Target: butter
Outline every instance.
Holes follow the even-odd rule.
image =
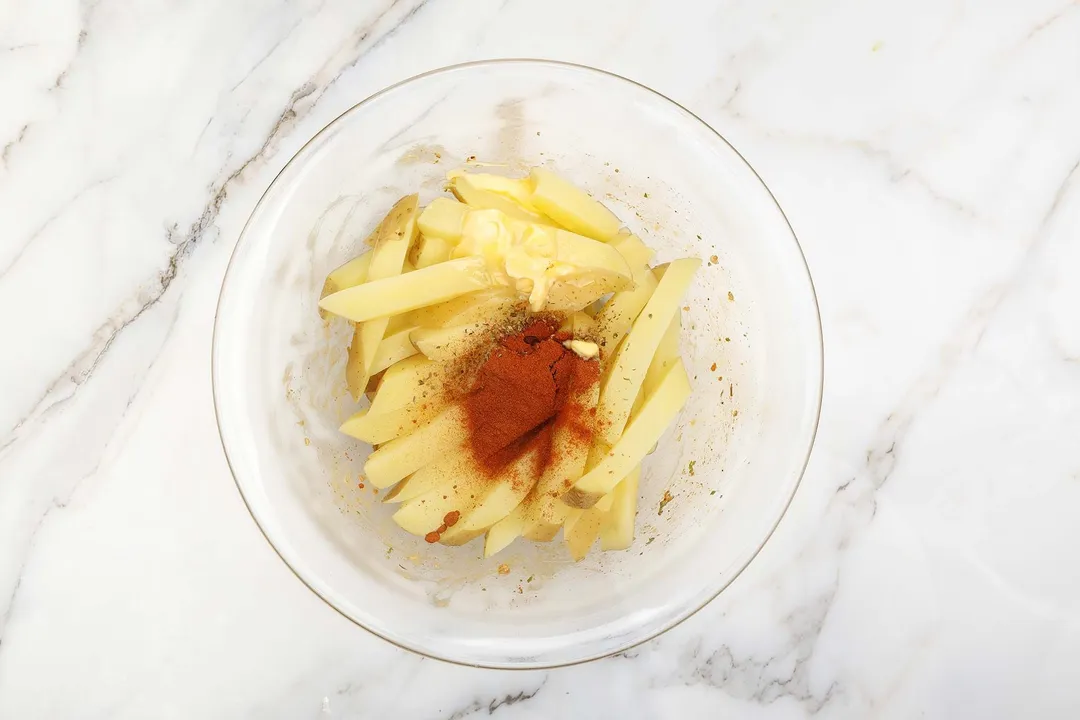
[[[563,342],[563,346],[570,350],[583,359],[590,360],[599,356],[600,351],[598,345],[592,342],[574,339]]]
[[[541,225],[515,220],[498,210],[490,209],[468,211],[462,226],[461,238],[451,255],[456,258],[471,256],[483,258],[487,268],[496,282],[511,288],[528,297],[531,309],[535,312],[542,311],[553,281],[575,272],[576,268],[558,262],[555,229]]]
[[[492,283],[511,288],[528,299],[532,310],[537,313],[545,307],[555,283],[584,287],[599,283],[605,288],[597,295],[623,289],[633,284],[632,273],[626,261],[615,247],[541,222],[536,222],[509,215],[495,207],[476,208],[449,200],[428,205],[417,221],[422,230],[451,244],[450,259],[480,258]]]

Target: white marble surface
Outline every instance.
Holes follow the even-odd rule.
[[[814,1],[645,2],[386,0],[244,1],[0,0],[0,512],[0,718],[623,718],[1076,718],[1080,703],[1080,283],[1080,4],[1063,0],[965,2]],[[209,352],[215,301],[229,253],[258,197],[291,154],[325,123],[367,94],[417,72],[470,58],[540,55],[596,65],[637,79],[684,103],[729,137],[769,182],[803,242],[819,291],[826,341],[826,392],[818,444],[794,505],[763,553],[723,596],[678,629],[621,657],[552,672],[494,672],[448,666],[392,648],[338,616],[295,579],[259,534],[232,484],[216,432],[210,393]]]

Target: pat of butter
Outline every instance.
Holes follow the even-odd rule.
[[[564,347],[572,351],[580,357],[587,360],[595,358],[599,355],[599,346],[593,342],[571,339],[563,343]]]
[[[462,226],[461,238],[452,253],[453,257],[477,256],[484,259],[495,281],[528,295],[532,311],[540,311],[544,306],[553,281],[567,274],[567,269],[557,262],[557,246],[555,229],[510,218],[499,210],[489,209],[477,209],[468,211]]]

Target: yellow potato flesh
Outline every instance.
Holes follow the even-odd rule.
[[[354,401],[358,401],[366,388],[368,380],[368,373],[364,364],[362,348],[362,324],[354,324],[353,338],[349,346],[346,367],[346,383],[348,390]]]
[[[618,234],[621,224],[617,217],[609,210],[587,193],[554,173],[541,168],[533,168],[529,177],[532,188],[529,202],[541,212],[569,230],[600,241],[608,241]]]
[[[600,298],[625,286],[625,281],[621,277],[607,275],[603,275],[592,279],[580,278],[571,278],[567,280],[558,280],[554,282],[549,290],[544,309],[554,313],[574,313],[589,307]]]
[[[592,331],[595,325],[594,319],[583,311],[576,311],[569,315],[563,322],[560,327],[560,331],[568,332],[575,336],[579,336],[584,335]]]
[[[440,363],[449,362],[459,357],[477,342],[483,338],[487,325],[480,322],[443,328],[424,328],[412,330],[411,335],[412,342],[418,350],[430,359]]]
[[[386,336],[392,335],[405,328],[413,328],[417,327],[409,322],[409,313],[404,313],[390,318],[386,330]]]
[[[568,532],[569,533],[584,514],[584,508],[569,508],[565,511],[562,525],[564,532],[564,538]]]
[[[676,313],[700,263],[700,259],[690,258],[670,263],[655,291],[638,316],[626,338],[620,343],[602,381],[599,409],[600,416],[605,424],[603,440],[613,446],[622,432],[652,359],[672,318]]]
[[[377,415],[427,401],[432,401],[441,395],[445,384],[446,376],[441,367],[421,355],[415,355],[389,367],[384,374],[371,404],[371,411]]]
[[[568,550],[575,561],[579,561],[585,557],[599,535],[604,518],[605,513],[595,508],[591,508],[584,511],[574,524],[569,528],[565,530],[565,540]]]
[[[452,482],[443,484],[419,496],[405,502],[393,515],[394,521],[405,530],[416,535],[424,535],[438,529],[447,514],[455,511],[459,513],[458,521],[443,535],[452,543],[457,537],[470,539],[512,511],[521,498],[514,499],[514,482],[519,476],[525,481],[535,465],[536,459],[533,453],[527,453],[492,480],[484,478],[474,464]]]
[[[648,266],[656,253],[642,241],[637,235],[627,232],[620,232],[610,243],[624,258],[633,270],[641,266]]]
[[[434,418],[446,406],[445,402],[433,402],[402,407],[385,413],[373,413],[370,408],[362,409],[349,418],[340,428],[341,432],[373,445],[382,444],[412,432]]]
[[[633,541],[640,475],[640,467],[636,467],[613,489],[611,507],[608,511],[600,534],[601,550],[621,550],[629,548]]]
[[[479,291],[410,312],[407,316],[411,324],[426,328],[436,328],[482,322],[493,315],[507,313],[522,305],[522,301],[506,288],[498,287]]]
[[[573,488],[563,500],[574,507],[589,507],[610,491],[638,465],[679,413],[690,393],[690,383],[681,361],[677,361],[664,378],[654,395],[646,398],[639,412],[630,422],[616,444],[611,449],[596,465],[577,481]]]
[[[552,524],[538,524],[529,529],[522,532],[522,538],[536,542],[550,542],[558,533],[561,528],[561,523],[556,523]]]
[[[631,270],[634,283],[634,287],[615,293],[599,311],[596,316],[599,332],[599,341],[602,347],[607,349],[606,357],[611,358],[620,340],[624,338],[657,287],[658,282],[648,265],[653,253],[635,236],[629,235],[620,237],[611,243],[623,256]]]
[[[384,498],[384,502],[393,502],[402,503],[421,496],[444,485],[451,486],[459,479],[465,477],[475,468],[470,456],[448,455],[440,458],[418,470],[393,488],[388,495]]]
[[[371,257],[366,282],[377,281],[401,275],[409,250],[417,235],[416,219],[418,196],[414,194],[400,199],[379,225],[368,242],[372,245]],[[364,369],[369,377],[379,371],[372,367],[385,335],[389,319],[384,316],[364,322],[360,327],[362,360]]]
[[[491,526],[487,531],[484,548],[484,557],[490,557],[508,546],[528,529],[528,524],[525,518],[522,505],[518,505],[511,513]]]
[[[534,451],[526,453],[488,483],[488,488],[476,505],[467,512],[463,512],[459,520],[442,535],[441,542],[450,545],[462,544],[486,531],[493,525],[512,513],[530,491],[537,480],[536,472],[538,463],[537,455]]]
[[[463,177],[475,188],[505,196],[520,206],[530,211],[537,212],[530,199],[532,192],[531,184],[527,178],[510,178],[488,173],[467,173],[463,171],[454,171],[449,174],[450,177]]]
[[[608,276],[622,284],[620,290],[633,284],[632,270],[622,255],[612,246],[583,235],[560,229],[554,230],[557,263],[572,267],[574,276],[602,277]]]
[[[559,499],[570,484],[582,475],[589,452],[589,445],[580,441],[568,427],[556,425],[553,435],[553,446],[561,449],[539,478],[534,491],[526,501],[525,518],[530,526],[558,524],[564,523],[568,507]],[[586,412],[596,407],[599,390],[595,383],[579,391],[569,400]]]
[[[378,347],[368,374],[373,375],[386,369],[400,361],[415,355],[418,351],[411,340],[411,335],[415,328],[407,327],[383,338]]]
[[[340,291],[321,300],[320,307],[332,313],[356,322],[365,322],[376,318],[387,317],[449,300],[491,286],[492,279],[485,269],[484,259],[474,257],[465,257],[441,263],[398,276],[374,281]]]
[[[327,277],[324,283],[320,298],[333,294],[341,290],[361,284],[367,280],[368,270],[371,261],[372,253],[368,251],[333,270]]]
[[[457,176],[450,179],[450,189],[459,200],[471,208],[480,210],[489,209],[498,210],[508,217],[527,222],[539,224],[551,224],[549,220],[541,214],[530,210],[503,195],[485,190],[477,187],[470,182],[469,176]]]
[[[417,249],[414,264],[417,269],[431,266],[445,261],[449,259],[451,250],[451,246],[449,242],[442,238],[436,237],[423,237],[420,241]]]
[[[441,196],[432,201],[420,214],[417,221],[420,232],[427,238],[439,238],[454,244],[461,238],[463,224],[469,209],[465,204]]]
[[[457,405],[450,405],[430,422],[410,434],[391,441],[381,446],[368,457],[364,469],[366,477],[376,487],[385,489],[445,454],[459,452],[467,437],[466,420],[463,409]]]
[[[658,346],[645,377],[642,387],[645,395],[652,395],[669,369],[679,358],[679,341],[681,330],[681,314],[676,312]]]

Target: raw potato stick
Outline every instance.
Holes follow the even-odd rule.
[[[645,456],[676,417],[690,394],[690,383],[682,363],[678,361],[669,371],[653,396],[646,399],[639,413],[628,426],[618,441],[597,465],[586,473],[563,498],[564,502],[573,507],[587,508],[613,489]]]
[[[701,261],[695,258],[686,258],[669,264],[654,293],[640,313],[628,335],[619,346],[602,383],[599,408],[606,427],[602,438],[610,445],[614,445],[626,425],[634,402],[651,362],[672,318],[676,313]]]
[[[320,308],[355,322],[363,322],[377,318],[390,316],[443,302],[465,294],[490,287],[494,282],[485,269],[484,259],[476,257],[464,257],[431,266],[395,277],[369,282],[328,296],[320,301]]]

